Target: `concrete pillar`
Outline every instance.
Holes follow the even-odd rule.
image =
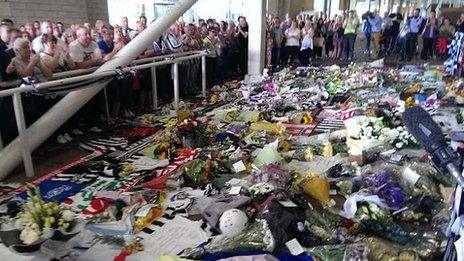
[[[248,75],[256,75],[262,73],[264,68],[265,48],[265,40],[266,26],[265,22],[266,16],[266,0],[247,0],[245,3],[246,16],[248,21],[249,28],[248,49]]]

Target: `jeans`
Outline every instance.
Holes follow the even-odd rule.
[[[408,33],[406,36],[406,55],[408,60],[412,60],[412,59],[415,55],[416,51],[418,34],[416,33]]]
[[[385,29],[384,32],[385,39],[384,42],[385,43],[384,46],[383,50],[384,54],[387,54],[390,50],[392,34],[392,31],[389,29]]]
[[[424,37],[423,40],[423,47],[421,53],[421,59],[426,60],[427,60],[429,56],[432,56],[433,58],[434,48],[434,38],[428,38]]]
[[[300,52],[300,56],[301,66],[308,66],[309,64],[309,58],[311,57],[312,53],[312,49],[308,48],[308,49],[303,50]]]
[[[354,55],[354,49],[356,34],[352,33],[348,34],[345,34],[344,41],[344,48],[346,56],[346,59],[353,59]]]
[[[273,47],[272,50],[272,61],[271,61],[273,69],[275,69],[275,68],[282,63],[280,61],[281,57],[281,48],[279,47]]]
[[[366,44],[365,49],[366,51],[370,51],[371,39],[371,35],[370,33],[366,33],[365,35],[366,39]]]

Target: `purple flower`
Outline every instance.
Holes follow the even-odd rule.
[[[368,182],[374,189],[376,195],[385,200],[387,205],[392,209],[396,209],[400,208],[404,201],[404,195],[403,190],[399,187],[399,183],[391,173],[385,170],[374,177],[369,177]]]
[[[402,205],[404,201],[404,195],[402,189],[398,187],[384,187],[386,188],[380,190],[377,194],[382,198],[385,199],[386,202],[389,207],[393,209],[399,209]]]

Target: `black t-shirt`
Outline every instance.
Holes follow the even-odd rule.
[[[240,49],[243,49],[248,47],[248,37],[246,38],[240,33],[239,33],[237,38],[238,42],[238,45]],[[248,25],[245,26],[240,29],[244,32],[248,32]]]
[[[464,32],[464,22],[463,22],[459,24],[457,22],[456,26],[456,30],[460,32]]]
[[[15,74],[11,75],[6,74],[6,69],[10,63],[12,58],[16,55],[12,51],[12,49],[8,49],[7,45],[1,40],[0,41],[0,82],[3,81],[7,81],[12,80],[15,78]]]
[[[400,26],[402,19],[403,21],[403,16],[399,13],[393,13],[388,16],[393,19],[392,23],[393,23],[392,27],[390,28],[394,31],[400,32]]]

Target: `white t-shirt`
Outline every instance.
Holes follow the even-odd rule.
[[[300,29],[296,28],[294,29],[290,28],[286,30],[287,36],[288,34],[286,41],[286,46],[299,46],[300,44],[300,42],[299,42],[301,35],[300,37],[301,32]]]
[[[92,41],[91,42],[88,47],[84,47],[81,43],[76,40],[71,43],[69,47],[71,59],[75,62],[81,62],[89,60],[92,58],[92,54],[99,48],[96,42]]]
[[[306,34],[302,41],[301,46],[301,51],[309,49],[311,49],[312,51],[313,47],[313,38],[308,34]]]
[[[42,53],[44,49],[42,41],[42,38],[43,34],[34,39],[32,42],[32,48],[36,54],[38,54]],[[66,45],[64,41],[60,38],[57,38],[57,44],[63,49],[61,50],[66,50]]]
[[[28,63],[25,62],[18,57],[14,57],[12,60],[16,68],[23,70],[28,66]],[[41,72],[40,68],[36,65],[33,69],[32,74],[27,76],[36,76],[40,74],[41,74]]]

